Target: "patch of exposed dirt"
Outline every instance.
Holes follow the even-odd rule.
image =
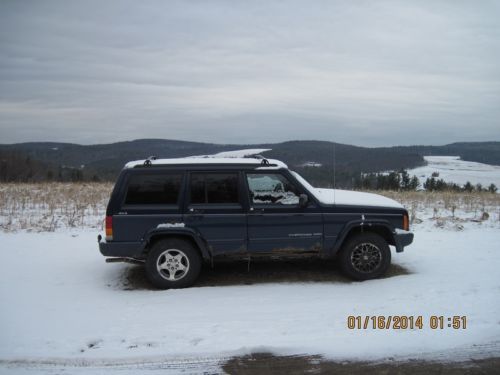
[[[414,374],[418,375],[437,374],[447,375],[498,374],[500,367],[500,357],[449,363],[417,360],[399,361],[386,360],[382,362],[353,362],[349,361],[337,362],[325,360],[320,356],[277,356],[267,353],[257,353],[250,355],[233,358],[224,364],[222,368],[227,374],[251,375],[284,374],[288,375],[311,374],[366,375],[364,374],[387,375]]]

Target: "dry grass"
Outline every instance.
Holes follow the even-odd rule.
[[[462,192],[433,192],[417,191],[403,192],[383,191],[378,193],[400,202],[408,209],[411,223],[418,223],[431,213],[431,218],[435,220],[438,227],[443,219],[454,219],[459,222],[461,218],[466,218],[471,221],[486,222],[500,222],[500,194],[494,194],[486,192],[476,192],[472,193]]]
[[[36,184],[16,183],[1,183],[0,188],[0,230],[7,231],[27,230],[32,231],[53,231],[66,228],[101,228],[105,213],[105,209],[114,184],[108,183],[40,183]],[[402,202],[409,211],[412,224],[432,219],[438,227],[443,219],[456,221],[465,220],[498,223],[500,219],[500,194],[482,193],[428,192],[397,192],[386,191],[382,192],[374,192]]]
[[[59,228],[73,228],[77,227],[100,228],[105,214],[105,208],[111,192],[113,184],[107,183],[40,183],[36,184],[26,183],[2,183],[0,187],[0,228],[6,231],[24,230],[37,231],[53,231]]]

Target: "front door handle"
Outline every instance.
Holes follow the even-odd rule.
[[[260,216],[264,214],[264,209],[262,208],[257,208],[251,207],[250,209],[250,213],[256,216]]]

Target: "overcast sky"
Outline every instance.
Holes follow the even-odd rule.
[[[442,144],[458,141],[500,140],[500,1],[232,1],[79,1],[25,1],[3,0],[0,4],[0,143],[53,140],[89,144],[141,138],[163,138],[239,144],[300,139],[315,139],[369,146],[409,144]]]

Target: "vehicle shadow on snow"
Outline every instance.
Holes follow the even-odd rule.
[[[329,260],[315,258],[311,259],[260,259],[252,260],[249,265],[247,261],[239,260],[221,260],[214,262],[214,268],[207,264],[203,268],[195,287],[220,286],[249,285],[267,283],[312,282],[349,283],[354,282],[343,276],[340,272],[334,260]],[[144,267],[140,266],[130,266],[125,268],[121,280],[120,288],[124,290],[156,290],[147,279]],[[384,278],[389,278],[412,273],[403,266],[392,264]]]

